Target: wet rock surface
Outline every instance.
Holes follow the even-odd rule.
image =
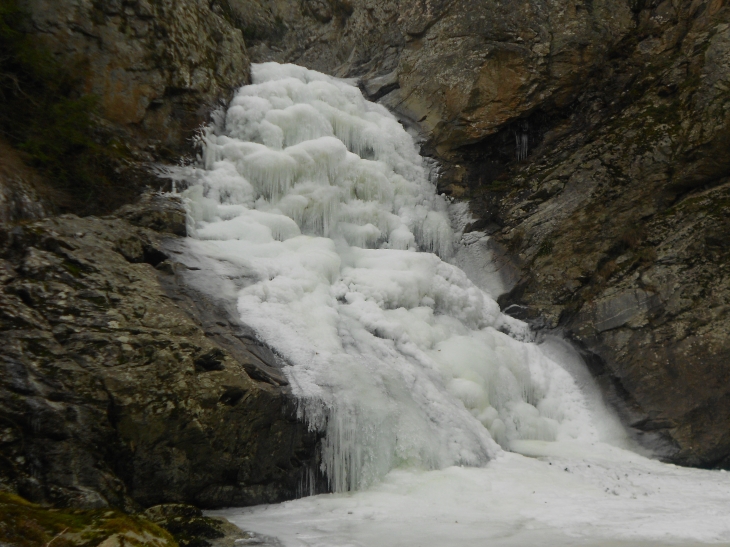
[[[303,471],[313,463],[316,440],[296,418],[286,382],[272,363],[265,361],[272,353],[216,308],[216,303],[178,283],[177,264],[163,249],[163,241],[174,238],[184,212],[179,201],[167,201],[164,208],[149,205],[162,199],[153,196],[120,212],[122,217],[153,226],[161,232],[133,225],[120,218],[79,218],[72,215],[3,228],[0,234],[0,346],[4,349],[0,358],[0,483],[32,501],[87,508],[112,505],[130,510],[160,503],[189,503],[204,507],[275,502],[295,496]]]

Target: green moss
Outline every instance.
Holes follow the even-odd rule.
[[[78,278],[82,276],[82,268],[76,263],[67,260],[62,263],[63,267],[74,277]]]
[[[51,509],[30,503],[19,496],[6,492],[0,492],[0,544],[16,547],[44,547],[52,542],[53,547],[94,547],[115,533],[123,536],[123,544],[130,546],[176,547],[177,544],[169,533],[158,526],[138,516],[124,514],[118,510],[106,509],[89,510]]]

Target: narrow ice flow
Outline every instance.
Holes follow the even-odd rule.
[[[188,172],[191,251],[224,276],[237,279],[237,304],[241,319],[280,355],[304,417],[312,428],[325,432],[322,452],[323,470],[333,491],[355,490],[375,483],[393,468],[406,465],[438,470],[453,465],[482,466],[517,440],[597,442],[602,434],[583,394],[573,377],[531,341],[527,326],[501,313],[495,301],[470,281],[462,270],[449,263],[455,242],[445,199],[437,194],[411,137],[385,108],[365,100],[352,84],[294,65],[267,63],[252,67],[252,85],[242,87],[219,122],[203,135],[204,167]]]

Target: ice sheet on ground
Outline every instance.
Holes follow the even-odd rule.
[[[620,547],[730,545],[730,473],[682,468],[654,461],[612,446],[530,441],[520,441],[525,452],[548,455],[538,460],[506,452],[482,468],[452,467],[436,471],[394,470],[380,483],[363,492],[321,495],[275,505],[215,512],[244,529],[277,536],[288,547],[551,547],[575,546]]]

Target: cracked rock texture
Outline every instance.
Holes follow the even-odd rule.
[[[482,220],[473,228],[489,232],[521,272],[514,289],[500,300],[539,327],[562,330],[585,350],[588,360],[607,393],[639,436],[673,462],[698,466],[730,466],[730,159],[730,13],[722,1],[645,3],[635,14],[635,28],[611,50],[607,62],[596,68],[583,84],[584,89],[569,108],[536,111],[478,143],[461,149],[462,177],[453,170],[452,187],[472,199],[472,209]],[[506,155],[518,137],[527,139],[532,148],[521,162]]]
[[[182,267],[163,251],[163,243],[184,225],[185,215],[181,203],[148,195],[139,206],[124,208],[117,218],[80,218],[70,215],[8,227],[0,230],[0,430],[0,483],[32,501],[90,508],[112,505],[130,510],[163,502],[189,503],[205,507],[277,502],[294,496],[307,466],[312,466],[316,440],[295,417],[285,379],[278,373],[272,352],[217,308],[217,304],[180,283],[176,270]]]
[[[442,158],[452,157],[454,149],[487,136],[510,120],[540,107],[565,106],[575,99],[591,69],[607,60],[613,47],[634,30],[636,18],[627,0],[596,0],[568,3],[558,0],[529,0],[525,2],[501,2],[497,0],[320,0],[267,2],[263,0],[228,0],[233,12],[239,13],[238,25],[243,27],[252,61],[292,62],[343,77],[360,77],[364,90],[418,126],[431,148]]]

